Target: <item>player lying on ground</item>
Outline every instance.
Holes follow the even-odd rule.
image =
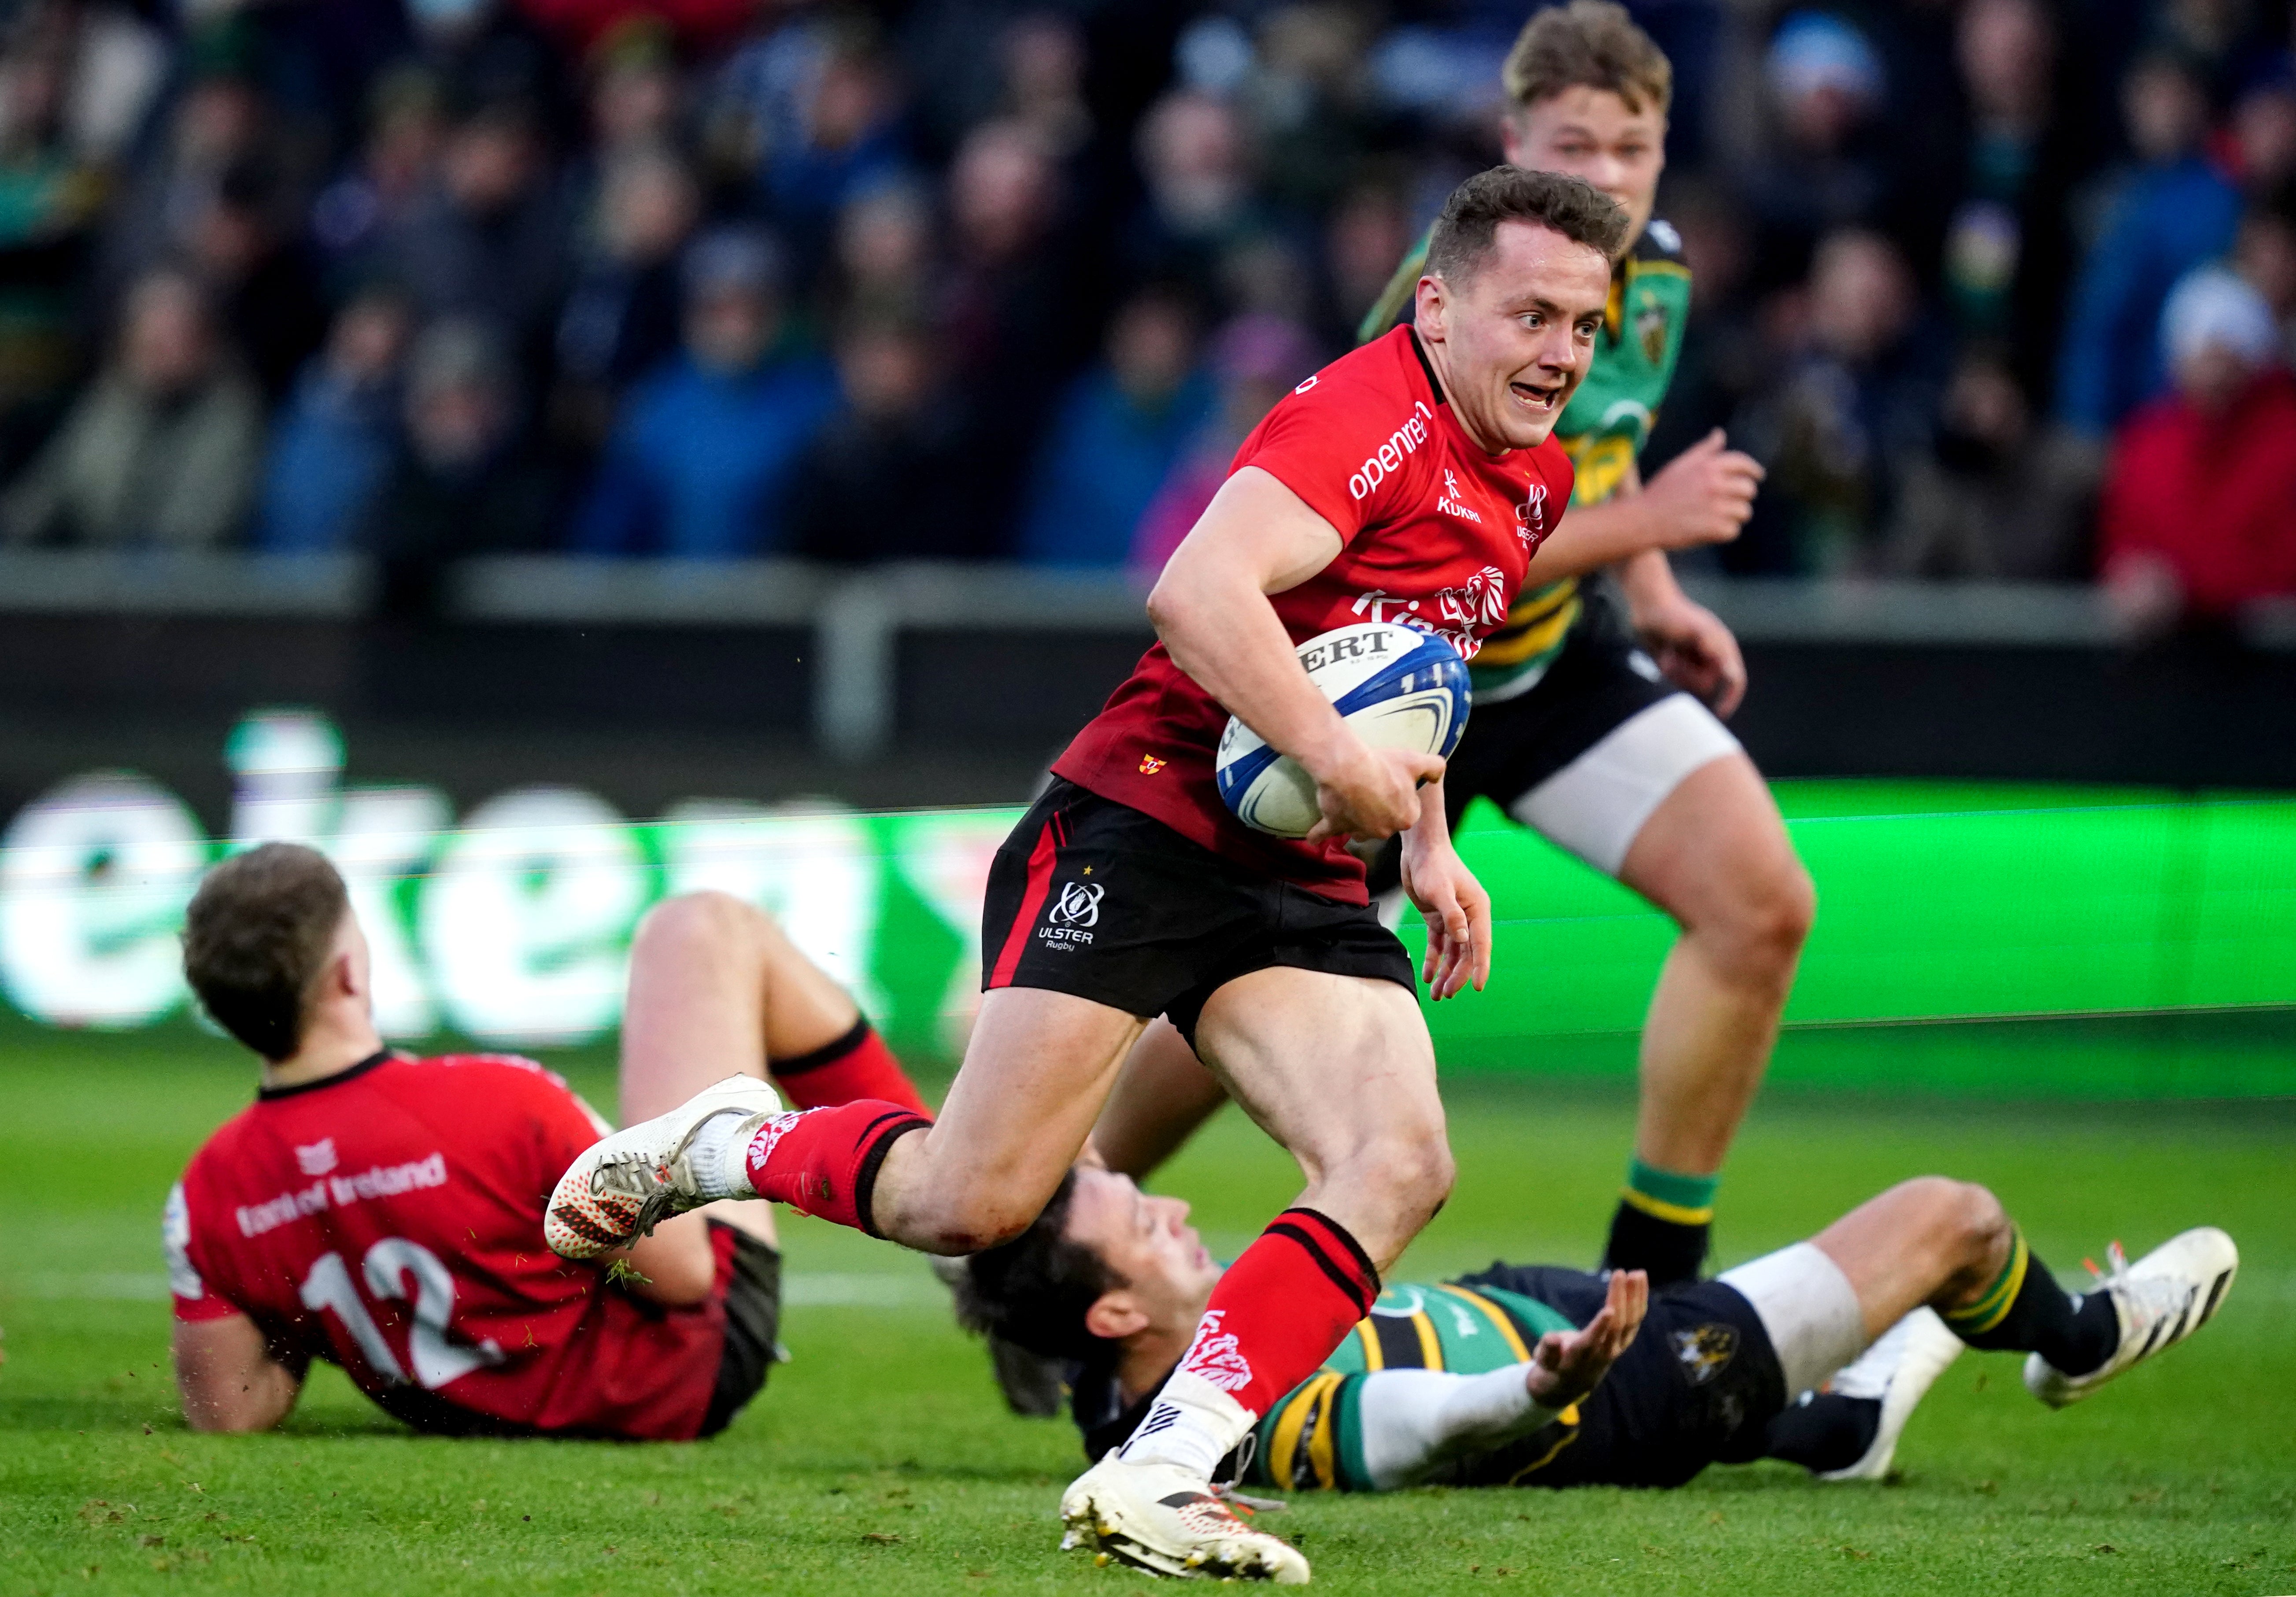
[[[564,1165],[609,1128],[554,1075],[529,1061],[493,1054],[408,1059],[386,1049],[371,1023],[367,947],[334,868],[312,849],[272,843],[217,866],[190,904],[184,938],[186,976],[209,1014],[264,1060],[258,1101],[217,1131],[195,1155],[168,1201],[165,1236],[176,1308],[175,1371],[187,1420],[199,1430],[263,1430],[290,1413],[311,1359],[333,1361],[383,1409],[424,1430],[681,1439],[715,1434],[757,1393],[775,1356],[781,1271],[768,1212],[754,1205],[688,1215],[594,1263],[568,1264],[543,1244],[543,1203]],[[851,1001],[753,909],[706,893],[662,903],[642,924],[633,945],[619,1086],[624,1117],[647,1118],[728,1073],[775,1079],[796,1103],[838,1103],[860,1096],[922,1105]]]
[[[1633,1155],[1603,1262],[1648,1271],[1657,1288],[1694,1276],[1702,1259],[1721,1164],[1767,1066],[1815,908],[1811,886],[1759,772],[1723,723],[1744,694],[1746,669],[1730,630],[1675,582],[1666,552],[1734,539],[1750,514],[1763,468],[1714,432],[1643,482],[1637,463],[1674,375],[1691,305],[1691,278],[1676,230],[1653,216],[1668,133],[1671,64],[1622,6],[1601,0],[1539,8],[1522,29],[1504,66],[1503,150],[1510,164],[1580,176],[1616,201],[1630,218],[1588,373],[1554,429],[1576,465],[1570,511],[1536,556],[1505,622],[1472,663],[1474,713],[1443,786],[1453,827],[1476,795],[1662,908],[1682,928],[1650,1000],[1640,1046],[1642,1091]],[[1404,260],[1361,334],[1376,339],[1408,315],[1423,264],[1423,243]]]
[[[1471,654],[1496,626],[1570,489],[1569,465],[1546,435],[1585,370],[1624,220],[1615,205],[1578,179],[1501,169],[1468,179],[1447,201],[1419,282],[1415,323],[1339,360],[1283,398],[1239,449],[1234,471],[1164,571],[1148,606],[1161,639],[1053,768],[1057,778],[996,857],[984,907],[984,998],[964,1064],[936,1124],[890,1102],[788,1115],[769,1100],[737,1114],[740,1086],[609,1140],[569,1169],[552,1203],[553,1246],[584,1257],[701,1201],[758,1195],[934,1253],[971,1254],[1025,1231],[1078,1157],[1120,1064],[1149,1021],[1163,1015],[1302,1166],[1306,1190],[1237,1261],[1204,1305],[1195,1349],[1132,1441],[1070,1488],[1062,1512],[1112,1555],[1174,1574],[1306,1580],[1297,1550],[1239,1521],[1210,1492],[1210,1470],[1283,1394],[1316,1369],[1377,1297],[1378,1278],[1447,1196],[1453,1167],[1411,960],[1370,907],[1362,865],[1341,841],[1404,836],[1404,884],[1431,926],[1428,983],[1439,1000],[1488,975],[1488,900],[1449,844],[1438,757],[1367,746],[1311,682],[1295,651],[1307,638],[1371,618],[1423,627]],[[1316,778],[1322,825],[1296,843],[1249,830],[1226,808],[1214,784],[1216,749],[1231,712]]]
[[[1832,1478],[1880,1478],[1915,1404],[1963,1346],[2027,1351],[2026,1384],[2043,1401],[2061,1407],[2199,1329],[2219,1307],[2238,1265],[2232,1239],[2213,1227],[2185,1231],[2131,1266],[2121,1260],[2085,1296],[2063,1292],[1987,1190],[1931,1176],[1888,1190],[1804,1242],[1702,1281],[1649,1297],[1642,1274],[1505,1264],[1441,1285],[1392,1285],[1319,1371],[1259,1416],[1238,1483],[1288,1489],[1382,1490],[1423,1484],[1677,1486],[1712,1463],[1782,1458]],[[961,1298],[970,1321],[1076,1364],[1073,1412],[1095,1458],[1129,1436],[1186,1351],[1222,1268],[1204,1251],[1179,1199],[1146,1195],[1122,1174],[1080,1167],[1022,1239],[972,1258]]]

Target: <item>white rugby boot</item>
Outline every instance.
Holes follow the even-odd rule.
[[[1124,1462],[1113,1450],[1067,1489],[1060,1509],[1065,1527],[1062,1549],[1093,1548],[1100,1563],[1116,1562],[1156,1575],[1185,1578],[1265,1580],[1278,1584],[1308,1585],[1311,1570],[1303,1554],[1280,1539],[1250,1525],[1203,1480],[1179,1465],[1160,1462]]]
[[[560,1256],[578,1260],[596,1258],[649,1233],[659,1222],[727,1195],[722,1189],[703,1192],[688,1156],[699,1131],[720,1117],[733,1115],[760,1123],[783,1107],[774,1088],[758,1078],[740,1074],[715,1083],[672,1111],[607,1136],[577,1158],[558,1181],[546,1209],[544,1231],[546,1242]]]
[[[1926,1393],[1966,1346],[1931,1309],[1916,1307],[1889,1329],[1857,1360],[1837,1373],[1828,1385],[1827,1391],[1843,1397],[1879,1400],[1882,1405],[1880,1423],[1869,1448],[1853,1465],[1816,1476],[1824,1481],[1881,1480],[1886,1477],[1893,1461],[1895,1449],[1913,1412]]]
[[[2067,1407],[2127,1370],[2190,1336],[2216,1313],[2238,1272],[2239,1256],[2234,1240],[2221,1229],[2202,1226],[2178,1234],[2131,1265],[2117,1240],[2109,1247],[2106,1272],[2090,1271],[2098,1278],[2092,1291],[2109,1294],[2118,1312],[2121,1338],[2114,1354],[2095,1370],[2075,1377],[2054,1369],[2038,1352],[2029,1355],[2022,1376],[2030,1392],[2052,1408]]]

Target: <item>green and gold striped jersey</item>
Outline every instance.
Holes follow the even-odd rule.
[[[1373,1490],[1363,1453],[1358,1394],[1362,1382],[1375,1371],[1415,1368],[1475,1375],[1528,1360],[1533,1345],[1548,1331],[1573,1329],[1572,1321],[1556,1307],[1500,1288],[1448,1284],[1390,1286],[1320,1370],[1273,1406],[1254,1428],[1257,1439],[1247,1478],[1251,1482],[1284,1490]],[[1530,1456],[1541,1463],[1574,1439],[1579,1421],[1576,1407],[1563,1412],[1537,1439]]]
[[[1689,309],[1691,279],[1677,231],[1663,220],[1652,219],[1614,273],[1606,317],[1591,368],[1555,426],[1555,437],[1572,457],[1577,474],[1572,503],[1595,504],[1615,494],[1647,440],[1677,363]],[[1479,701],[1505,699],[1527,691],[1546,673],[1582,612],[1578,579],[1570,578],[1521,591],[1503,627],[1488,639],[1471,667],[1473,692]],[[1408,313],[1424,263],[1428,237],[1423,235],[1358,327],[1359,342],[1382,334]]]

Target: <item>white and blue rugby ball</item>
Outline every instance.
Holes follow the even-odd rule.
[[[1403,748],[1449,757],[1465,729],[1471,701],[1468,669],[1456,649],[1444,639],[1392,622],[1363,622],[1326,631],[1297,646],[1297,655],[1308,675],[1359,737],[1374,748]],[[1294,760],[1279,753],[1232,715],[1218,746],[1216,770],[1218,790],[1227,807],[1250,827],[1280,837],[1303,838],[1320,819],[1315,780]]]

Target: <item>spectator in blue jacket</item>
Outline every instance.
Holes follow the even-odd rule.
[[[2167,382],[2155,333],[2172,286],[2193,268],[2224,253],[2234,239],[2241,210],[2240,193],[2201,151],[2209,113],[2205,89],[2193,70],[2176,56],[2155,53],[2138,61],[2124,84],[2123,103],[2131,143],[2144,166],[2128,181],[2075,281],[2058,365],[2056,402],[2060,416],[2074,432],[2100,440],[2137,406],[2162,390]]]
[[[685,264],[685,350],[631,391],[575,531],[578,548],[597,554],[658,554],[688,559],[728,559],[782,552],[789,547],[785,500],[802,449],[836,403],[837,382],[824,361],[784,350],[783,260],[777,247],[762,233],[726,228],[698,241]]]
[[[1194,324],[1188,304],[1168,292],[1151,289],[1121,307],[1111,328],[1104,361],[1076,380],[1054,419],[1037,466],[1020,537],[1019,555],[1029,563],[1075,567],[1121,567],[1128,557],[1136,527],[1176,459],[1216,408],[1216,391],[1198,365]]]
[[[337,316],[323,352],[308,364],[275,425],[254,543],[266,553],[335,551],[352,546],[394,459],[400,364],[410,335],[409,306],[398,292],[377,287],[357,293]]]

